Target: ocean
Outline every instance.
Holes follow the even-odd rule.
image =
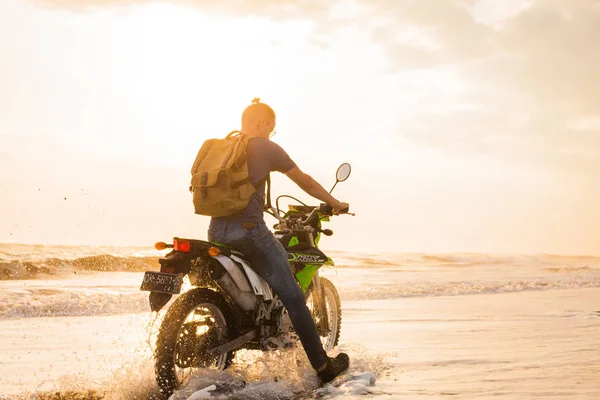
[[[400,254],[333,252],[324,251],[335,260],[336,266],[324,268],[322,274],[335,284],[342,299],[342,326],[339,350],[351,356],[351,369],[331,384],[321,387],[301,349],[263,353],[252,351],[238,352],[233,366],[225,371],[204,370],[195,375],[188,385],[173,394],[173,399],[276,399],[355,398],[398,399],[463,398],[600,398],[600,256],[502,255],[467,253],[441,254],[405,253]],[[84,247],[0,244],[0,399],[150,399],[156,394],[151,351],[161,315],[151,315],[146,293],[139,290],[144,270],[158,270],[157,259],[164,253],[151,248],[123,247]]]

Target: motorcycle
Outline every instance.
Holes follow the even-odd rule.
[[[284,306],[269,286],[253,269],[243,254],[230,247],[206,241],[174,237],[173,244],[159,242],[154,246],[159,250],[172,248],[171,252],[159,259],[160,272],[146,271],[140,290],[148,291],[151,310],[158,313],[174,296],[180,294],[185,275],[193,288],[179,295],[167,310],[159,329],[154,353],[156,379],[162,394],[166,397],[187,383],[192,374],[200,368],[215,367],[222,370],[231,365],[236,351],[242,349],[267,351],[294,346],[293,328]],[[303,291],[325,350],[330,352],[338,343],[341,327],[341,305],[338,292],[332,281],[319,276],[319,269],[326,265],[333,266],[334,262],[318,248],[321,235],[331,236],[333,231],[322,228],[322,222],[328,221],[333,214],[331,207],[325,204],[310,207],[288,194],[276,198],[276,207],[270,207],[268,213],[277,219],[274,235],[288,252],[288,261],[299,285]],[[347,180],[351,172],[351,164],[344,163],[337,169],[335,188],[338,183]],[[298,201],[301,205],[291,205],[285,214],[279,207],[279,200],[285,197]]]

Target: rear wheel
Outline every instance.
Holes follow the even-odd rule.
[[[171,395],[173,391],[187,383],[194,372],[201,368],[213,367],[221,370],[226,368],[233,357],[233,352],[212,356],[208,354],[210,350],[228,340],[228,331],[231,324],[231,312],[225,300],[217,293],[208,289],[199,288],[193,289],[178,297],[168,310],[162,323],[157,338],[157,347],[155,353],[155,370],[157,378],[157,382],[162,394],[165,398]]]
[[[308,298],[307,305],[312,315],[318,330],[324,349],[328,352],[334,348],[338,343],[340,335],[342,318],[341,307],[341,303],[338,292],[333,283],[326,278],[320,277],[320,283],[323,291],[324,305],[323,310],[317,309],[314,305],[314,297],[317,293],[313,292]],[[327,317],[327,322],[325,324],[323,312]]]

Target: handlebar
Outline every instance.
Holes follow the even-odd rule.
[[[327,216],[334,216],[333,209],[330,205],[323,203],[318,207],[315,207],[307,217],[303,220],[300,221],[304,224],[307,224],[313,218],[317,211],[321,213],[322,215]],[[349,207],[345,208],[346,209],[341,210],[339,214],[346,214],[355,216],[353,215],[355,214],[349,213]]]
[[[333,209],[330,205],[323,203],[319,206],[319,211],[324,215],[330,216],[334,215],[333,210]],[[353,215],[355,214],[349,213],[349,207],[344,208],[346,209],[341,210],[339,214],[346,214]]]
[[[305,219],[301,220],[301,223],[304,225],[309,223],[307,222],[310,222],[316,213],[316,212],[320,210],[320,208],[316,208],[316,206],[311,212]]]
[[[319,207],[303,207],[307,210],[305,212],[311,209],[310,213],[304,218],[299,220],[300,224],[306,225],[313,219],[317,212],[323,215],[328,217],[334,215],[332,207],[325,203],[321,203]],[[278,219],[280,223],[284,223],[285,219],[281,217],[276,209],[271,208],[269,213],[277,219]],[[346,214],[355,216],[355,214],[349,212],[348,206],[345,210],[341,210],[339,214]]]
[[[333,208],[327,204],[323,203],[322,203],[319,208],[319,210],[321,213],[321,214],[329,216],[333,215]]]

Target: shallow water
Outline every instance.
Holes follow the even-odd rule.
[[[452,396],[459,398],[600,398],[600,261],[592,257],[455,255],[378,255],[338,253],[333,256],[339,267],[322,272],[338,286],[343,302],[343,322],[339,349],[351,355],[351,369],[331,385],[320,388],[301,348],[279,353],[240,352],[233,367],[223,372],[206,370],[196,375],[187,387],[174,394],[173,398],[250,399],[374,398],[422,399]],[[147,295],[139,292],[142,272],[94,272],[78,269],[72,267],[51,278],[0,280],[0,391],[2,398],[37,399],[149,399],[156,393],[151,353],[156,327],[148,310]],[[119,249],[119,257],[148,256],[144,254],[127,255],[127,249]],[[34,262],[43,263],[43,249]],[[72,259],[82,258],[71,248]],[[11,262],[19,261],[19,255],[12,255]],[[91,250],[85,257],[94,257]]]

